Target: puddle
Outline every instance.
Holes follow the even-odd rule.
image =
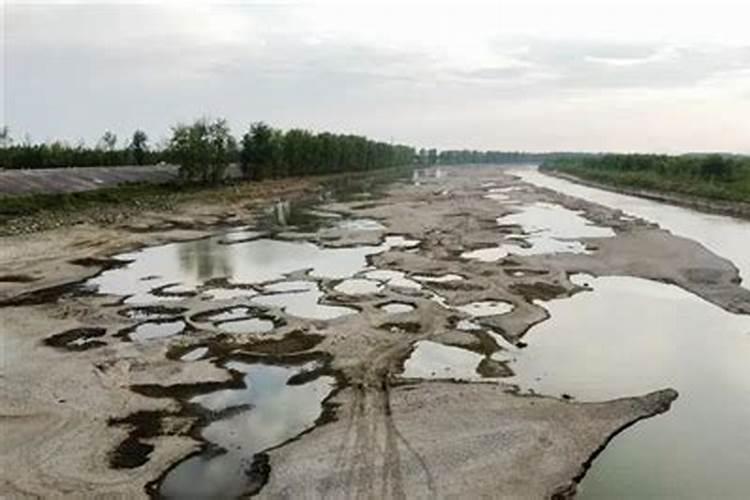
[[[274,329],[276,325],[273,320],[265,316],[263,311],[256,307],[241,306],[205,311],[194,315],[191,320],[201,323],[209,322],[214,324],[217,328],[225,332],[232,333],[265,333]]]
[[[669,387],[676,389],[681,395],[666,414],[642,422],[615,438],[597,459],[583,481],[580,498],[744,498],[747,494],[747,472],[750,468],[750,368],[750,317],[730,314],[676,287],[634,278],[577,276],[575,281],[592,285],[594,291],[581,293],[569,298],[544,302],[552,318],[531,329],[523,339],[529,344],[509,367],[518,375],[511,380],[525,389],[556,396],[567,393],[579,400],[596,401],[644,393]]]
[[[233,320],[221,322],[216,325],[218,329],[228,333],[267,333],[275,328],[274,322],[268,319],[256,318],[247,318],[249,319]]]
[[[374,294],[380,292],[383,288],[381,284],[376,281],[365,279],[355,279],[357,278],[343,281],[334,288],[335,291],[349,295],[359,295]]]
[[[264,476],[253,460],[256,454],[292,439],[313,426],[323,413],[323,400],[335,389],[335,378],[328,376],[318,376],[304,383],[289,385],[290,380],[293,376],[312,371],[319,367],[317,363],[309,363],[300,367],[292,367],[240,362],[227,363],[227,368],[244,374],[244,388],[230,389],[192,398],[191,402],[199,405],[207,410],[224,416],[205,427],[201,434],[211,445],[198,454],[188,457],[168,472],[159,486],[158,493],[162,498],[237,498],[258,489],[263,484]]]
[[[388,247],[393,248],[412,248],[417,247],[421,243],[420,240],[409,239],[403,236],[399,235],[392,235],[386,237],[384,242]]]
[[[44,344],[53,347],[75,351],[81,351],[104,346],[107,343],[99,339],[106,334],[106,328],[86,327],[69,330],[53,335],[44,339]]]
[[[166,287],[174,293],[175,288],[182,293],[191,293],[208,280],[225,278],[231,283],[252,284],[282,279],[284,275],[296,271],[309,269],[312,276],[321,278],[338,279],[349,277],[366,267],[366,257],[408,242],[401,237],[388,237],[382,245],[341,248],[321,248],[311,243],[302,241],[283,241],[264,238],[228,245],[219,243],[226,234],[213,237],[146,248],[142,250],[117,256],[121,261],[133,261],[123,266],[108,270],[87,282],[87,286],[93,286],[99,293],[128,296],[127,303],[146,303],[161,300],[157,290]],[[142,281],[143,276],[153,276],[157,271],[159,278],[148,281]]]
[[[185,323],[181,320],[175,320],[173,321],[148,321],[137,326],[128,333],[128,337],[132,340],[142,342],[160,338],[166,338],[181,333],[185,328]]]
[[[485,262],[492,262],[511,255],[532,255],[562,253],[590,253],[585,244],[575,240],[581,238],[596,238],[611,237],[615,235],[612,228],[593,225],[580,212],[567,209],[561,206],[547,203],[537,203],[523,207],[520,212],[497,218],[498,226],[521,226],[524,235],[510,235],[507,239],[515,241],[495,247],[485,248],[461,253],[462,258],[475,259]]]
[[[187,352],[179,358],[182,361],[190,362],[199,360],[205,356],[210,350],[206,347],[198,347]]]
[[[456,329],[463,331],[478,331],[484,329],[480,325],[475,322],[470,320],[465,319],[457,322]]]
[[[320,304],[319,301],[325,294],[319,290],[317,283],[306,281],[292,281],[278,283],[265,287],[265,291],[274,293],[253,297],[252,302],[266,306],[273,306],[281,308],[286,314],[302,318],[322,320],[328,320],[359,312],[357,310],[349,307]]]
[[[410,304],[398,302],[393,302],[382,305],[378,308],[389,314],[393,314],[406,313],[415,310],[414,306]]]
[[[479,302],[470,303],[465,305],[453,307],[455,309],[475,317],[479,317],[499,315],[505,314],[513,310],[513,305],[509,303],[501,301],[477,301]]]
[[[239,306],[223,309],[206,311],[196,314],[192,318],[192,320],[198,322],[219,322],[246,318],[252,316],[258,312],[257,310],[246,306]]]
[[[428,275],[414,275],[413,279],[420,282],[431,283],[443,283],[447,282],[464,280],[464,277],[456,274],[447,274],[443,275],[432,276]]]
[[[471,380],[481,378],[477,370],[484,357],[483,355],[464,349],[424,340],[416,342],[413,352],[405,362],[401,376],[407,378],[434,379],[452,379]]]
[[[543,233],[550,238],[566,239],[585,238],[596,238],[611,237],[615,235],[614,231],[608,227],[596,226],[581,215],[583,212],[571,210],[555,204],[538,202],[524,207],[518,212],[501,217],[497,219],[498,225],[516,225],[521,226],[526,234]]]
[[[242,298],[255,296],[259,293],[253,289],[237,288],[213,288],[202,291],[202,293],[208,298],[212,300],[231,300],[237,298]]]
[[[406,273],[400,271],[388,270],[374,270],[365,273],[364,277],[368,279],[378,281],[384,283],[388,286],[396,288],[401,288],[418,289],[423,288],[421,284],[406,277]]]

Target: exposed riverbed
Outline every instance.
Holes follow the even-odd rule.
[[[733,263],[692,241],[672,235],[633,214],[535,187],[494,168],[455,167],[420,171],[389,185],[360,181],[304,199],[269,200],[264,208],[195,206],[184,212],[193,225],[165,231],[161,217],[109,229],[81,227],[30,241],[8,238],[0,274],[33,278],[0,283],[0,322],[3,326],[5,436],[2,445],[2,493],[47,495],[50,491],[183,498],[228,495],[347,497],[378,491],[382,497],[474,495],[537,497],[573,494],[584,475],[581,493],[587,497],[704,496],[710,492],[739,493],[747,463],[742,422],[747,418],[749,324],[750,292],[738,286],[739,275]],[[739,443],[716,464],[713,449]],[[538,181],[535,171],[520,171],[525,180]],[[670,461],[668,452],[688,458]],[[233,223],[216,228],[210,220]]]

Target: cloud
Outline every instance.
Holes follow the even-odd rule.
[[[6,5],[4,119],[16,133],[30,132],[35,139],[84,137],[91,143],[107,128],[127,135],[136,127],[146,128],[152,135],[167,134],[171,124],[205,114],[226,116],[239,132],[249,121],[263,119],[282,127],[298,126],[356,132],[423,145],[551,149],[603,149],[599,146],[654,147],[651,138],[613,124],[629,114],[658,123],[679,108],[680,119],[704,122],[713,113],[738,122],[749,110],[747,86],[750,63],[750,35],[726,25],[727,42],[707,41],[696,21],[704,11],[686,7],[682,26],[664,25],[671,39],[640,35],[629,23],[645,11],[658,20],[666,11],[622,3],[623,19],[595,6],[585,12],[538,0],[530,2],[455,4],[278,4],[247,5],[159,3],[145,4]],[[659,147],[748,149],[746,120],[732,130],[702,137],[678,122]],[[583,113],[589,121],[584,125],[578,119]]]

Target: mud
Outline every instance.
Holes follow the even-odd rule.
[[[278,204],[274,198],[209,205],[200,203],[184,206],[180,216],[147,212],[140,221],[104,226],[85,225],[28,236],[3,238],[0,253],[0,275],[35,276],[35,282],[0,282],[0,315],[4,348],[0,493],[8,496],[117,495],[137,498],[158,492],[169,470],[206,449],[210,440],[203,433],[215,418],[188,401],[194,397],[242,387],[241,375],[227,368],[232,361],[273,365],[324,359],[327,372],[337,384],[314,428],[302,426],[285,440],[254,451],[244,471],[251,479],[240,490],[266,496],[466,496],[546,497],[572,494],[593,458],[614,435],[640,420],[667,410],[676,393],[664,391],[595,403],[519,395],[507,382],[508,364],[495,355],[523,345],[523,334],[549,316],[540,301],[583,293],[584,288],[569,279],[572,273],[633,276],[672,283],[731,312],[750,312],[750,292],[740,287],[737,269],[700,245],[606,207],[527,185],[497,169],[460,167],[388,186],[365,182],[366,195],[318,196],[312,207]],[[562,207],[599,228],[596,237],[553,233],[550,240],[584,245],[585,253],[513,254],[493,262],[461,257],[467,251],[504,245],[516,247],[530,229],[522,224],[501,228],[498,219],[519,213],[519,207],[541,204]],[[428,341],[477,353],[476,379],[467,384],[406,379],[400,375],[417,342]],[[141,255],[164,255],[158,245],[182,244],[182,261],[198,279],[165,279],[165,265],[140,267],[133,285],[146,303],[124,303],[131,293],[120,279]],[[221,246],[248,264],[249,255],[273,258],[276,251],[304,249],[316,264],[285,260],[280,267],[241,268],[199,260]],[[273,329],[265,332],[221,331],[216,314],[239,308],[249,316],[273,319]],[[142,324],[184,321],[181,332],[145,341],[125,341]],[[335,289],[344,280],[369,280],[381,284],[362,293],[347,294]],[[102,342],[97,348],[69,352],[81,331],[107,332],[87,342]],[[477,316],[461,307],[477,302],[508,306]],[[308,383],[322,373],[303,371],[289,378],[288,385]],[[306,316],[305,312],[322,307],[346,309],[348,314]],[[513,203],[486,198],[488,182],[508,196]],[[252,415],[252,407],[231,410],[238,419]],[[197,349],[205,349],[195,361],[180,359]],[[310,192],[288,190],[284,202]],[[387,304],[407,304],[411,307],[389,312]],[[54,350],[43,341],[61,333],[55,341]],[[458,329],[460,321],[471,321],[471,329]]]

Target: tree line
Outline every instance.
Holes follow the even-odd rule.
[[[542,163],[542,168],[559,171],[602,183],[659,191],[669,191],[721,199],[750,201],[750,158],[745,156],[713,154],[692,154],[677,156],[649,154],[605,154],[573,158],[559,158]]]
[[[676,156],[648,154],[606,154],[574,158],[564,158],[552,160],[545,164],[546,168],[560,169],[571,168],[578,168],[599,171],[624,172],[650,172],[668,177],[699,180],[730,182],[746,175],[750,170],[750,158],[740,156],[713,154],[701,155],[697,154]]]
[[[32,168],[57,168],[77,166],[82,167],[99,166],[138,165],[155,164],[165,160],[165,154],[163,150],[149,147],[147,134],[141,130],[136,130],[128,141],[121,147],[117,147],[117,135],[107,130],[94,147],[88,147],[82,141],[74,145],[61,141],[56,141],[48,143],[32,144],[28,141],[16,144],[10,136],[7,126],[0,130],[0,168],[9,169]]]
[[[291,176],[372,170],[387,167],[412,164],[417,156],[413,147],[376,141],[361,136],[324,132],[316,133],[302,129],[280,130],[261,122],[252,123],[238,141],[232,134],[225,119],[199,119],[189,124],[178,124],[172,128],[172,135],[165,147],[157,148],[150,147],[147,134],[138,129],[123,147],[117,148],[115,135],[107,131],[93,149],[80,144],[73,146],[58,141],[48,144],[13,144],[5,130],[0,136],[0,168],[49,168],[73,166],[142,165],[168,162],[180,165],[179,176],[188,182],[214,183],[223,180],[230,164],[236,163],[246,177],[256,180]]]
[[[387,167],[412,164],[415,153],[414,148],[407,146],[375,141],[362,136],[324,132],[316,133],[301,129],[281,130],[273,128],[262,122],[252,123],[238,142],[231,134],[225,120],[210,121],[202,119],[189,124],[175,126],[167,151],[170,160],[180,165],[180,176],[187,181],[216,182],[223,178],[229,163],[236,162],[245,177],[255,180],[296,176],[372,170]]]
[[[436,163],[446,165],[473,164],[497,164],[518,163],[541,162],[551,158],[566,157],[578,157],[584,153],[532,153],[520,151],[496,151],[490,150],[486,151],[472,150],[444,150],[437,154]]]

